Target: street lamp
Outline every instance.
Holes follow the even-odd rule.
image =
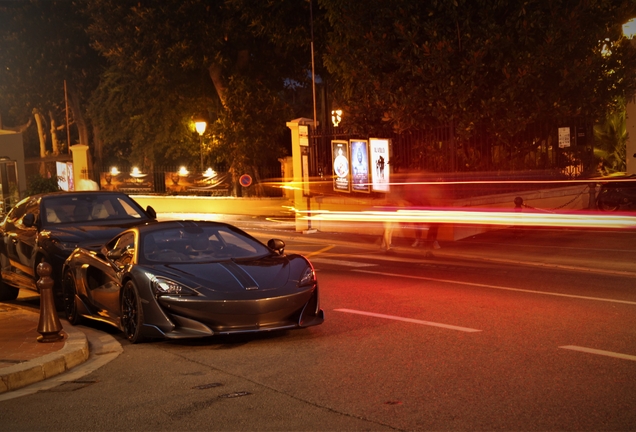
[[[205,131],[207,126],[207,122],[204,120],[196,120],[195,123],[195,128],[198,133],[200,137],[200,169],[202,173],[203,171],[204,164],[203,161],[203,135]]]
[[[342,114],[343,114],[342,110],[338,109],[334,110],[332,110],[332,123],[334,127],[338,127],[342,119]]]

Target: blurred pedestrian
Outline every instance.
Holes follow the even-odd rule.
[[[409,203],[404,198],[404,192],[403,188],[392,184],[389,191],[385,196],[385,211],[395,211],[399,208],[409,207]],[[384,230],[381,240],[381,250],[389,253],[393,250],[392,238],[393,232],[397,225],[397,223],[387,219],[383,222]]]
[[[431,208],[433,195],[431,187],[424,181],[425,177],[421,171],[408,176],[405,185],[405,198],[413,210],[425,210]],[[420,247],[424,246],[428,249],[441,249],[437,239],[440,223],[412,223],[412,228],[414,232],[414,241],[411,247]],[[422,240],[423,232],[426,228],[427,232],[426,240]]]

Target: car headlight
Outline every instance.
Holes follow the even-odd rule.
[[[313,267],[310,267],[306,268],[301,277],[298,283],[298,287],[308,286],[313,285],[316,283],[316,276]]]
[[[153,275],[147,275],[150,277],[151,285],[153,291],[156,296],[168,295],[185,296],[194,296],[198,294],[195,291],[179,283],[169,279],[161,277],[157,277]]]

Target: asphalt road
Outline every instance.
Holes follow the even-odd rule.
[[[317,269],[326,321],[323,325],[308,329],[259,335],[130,345],[116,332],[94,324],[90,327],[113,334],[125,351],[113,361],[72,382],[31,395],[0,402],[1,430],[486,430],[636,430],[636,294],[633,276],[445,258],[418,258],[379,254],[374,248],[307,240],[288,240],[287,252],[298,251],[310,256]],[[636,248],[636,235],[628,232],[621,249]],[[559,245],[544,244],[546,251]]]

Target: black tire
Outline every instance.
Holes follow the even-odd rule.
[[[73,325],[81,324],[82,318],[78,312],[77,301],[76,297],[77,293],[75,279],[71,271],[67,270],[64,275],[62,286],[63,309],[66,319]]]
[[[143,309],[136,285],[131,281],[127,281],[123,288],[120,303],[121,301],[121,327],[127,339],[133,344],[142,342],[146,339],[141,334],[141,330],[144,323]]]
[[[614,194],[607,192],[601,192],[598,197],[597,204],[599,210],[604,211],[610,212],[619,210],[620,206],[620,198]]]
[[[19,289],[8,285],[6,284],[0,279],[0,301],[10,301],[14,300],[18,297],[19,291]]]

